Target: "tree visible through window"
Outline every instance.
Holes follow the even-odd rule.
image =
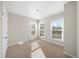
[[[44,36],[44,24],[40,24],[40,36]]]
[[[57,19],[53,21],[52,30],[52,36],[53,38],[62,39],[63,41],[63,32],[64,22],[64,18],[59,18],[61,19]]]

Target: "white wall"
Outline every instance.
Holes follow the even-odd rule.
[[[79,2],[77,2],[77,56],[79,59]]]
[[[45,18],[41,20],[40,20],[39,24],[42,23],[46,24],[45,25],[45,36],[43,37],[39,37],[42,38],[46,38],[44,39],[50,42],[52,42],[58,44],[62,46],[64,45],[64,41],[58,40],[54,40],[52,37],[52,30],[51,26],[54,20],[61,19],[61,17],[64,17],[64,13],[59,13],[59,14]]]
[[[65,21],[64,19],[64,49],[65,53],[73,57],[76,56],[76,2],[70,2],[66,4],[65,3],[64,10],[64,15],[65,13],[64,17]]]
[[[35,38],[30,37],[30,23],[34,23],[37,24],[36,21],[36,20],[28,18],[14,14],[10,13],[8,13],[8,19],[9,17],[8,24],[8,43],[9,41],[8,45],[10,46],[18,43],[18,42],[22,42],[27,41]]]
[[[2,43],[1,41],[2,45],[1,50],[2,48],[1,52],[2,56],[0,56],[4,58],[6,56],[7,46],[8,48],[7,42],[8,44],[8,37],[7,39],[8,30],[7,32],[8,28],[8,18],[7,11],[6,2],[2,2],[2,18],[1,16],[2,20],[2,25],[1,23],[2,27],[1,30],[2,28],[1,34],[2,32],[1,36],[2,34]]]
[[[2,49],[1,46],[2,46],[1,41],[2,41],[1,38],[1,34],[2,22],[1,15],[2,17],[1,12],[1,0],[0,2],[0,58],[1,56],[1,52],[2,54],[1,49]]]

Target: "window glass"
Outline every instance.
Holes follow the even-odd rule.
[[[44,36],[44,24],[40,24],[40,36]]]
[[[63,32],[64,22],[64,18],[60,18],[58,19],[57,19],[53,21],[52,30],[52,36],[53,38],[62,39],[63,41]]]

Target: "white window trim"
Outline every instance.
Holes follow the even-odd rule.
[[[31,23],[30,26],[30,37],[36,37],[37,35],[37,24],[35,23]],[[31,32],[32,30],[31,26],[33,26],[31,25],[35,24],[35,36],[32,36]]]
[[[41,37],[45,37],[45,24],[44,23],[40,23],[39,26],[39,36]],[[41,31],[40,26],[42,24],[44,24],[44,36],[40,36],[40,29]]]

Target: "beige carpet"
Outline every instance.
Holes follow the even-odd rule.
[[[19,45],[19,44],[12,46],[8,47],[7,53],[6,54],[6,58],[64,58],[69,56],[65,56],[64,53],[64,48],[60,46],[56,45],[52,43],[50,43],[46,41],[42,40],[31,40],[33,41],[24,42],[24,43]]]

